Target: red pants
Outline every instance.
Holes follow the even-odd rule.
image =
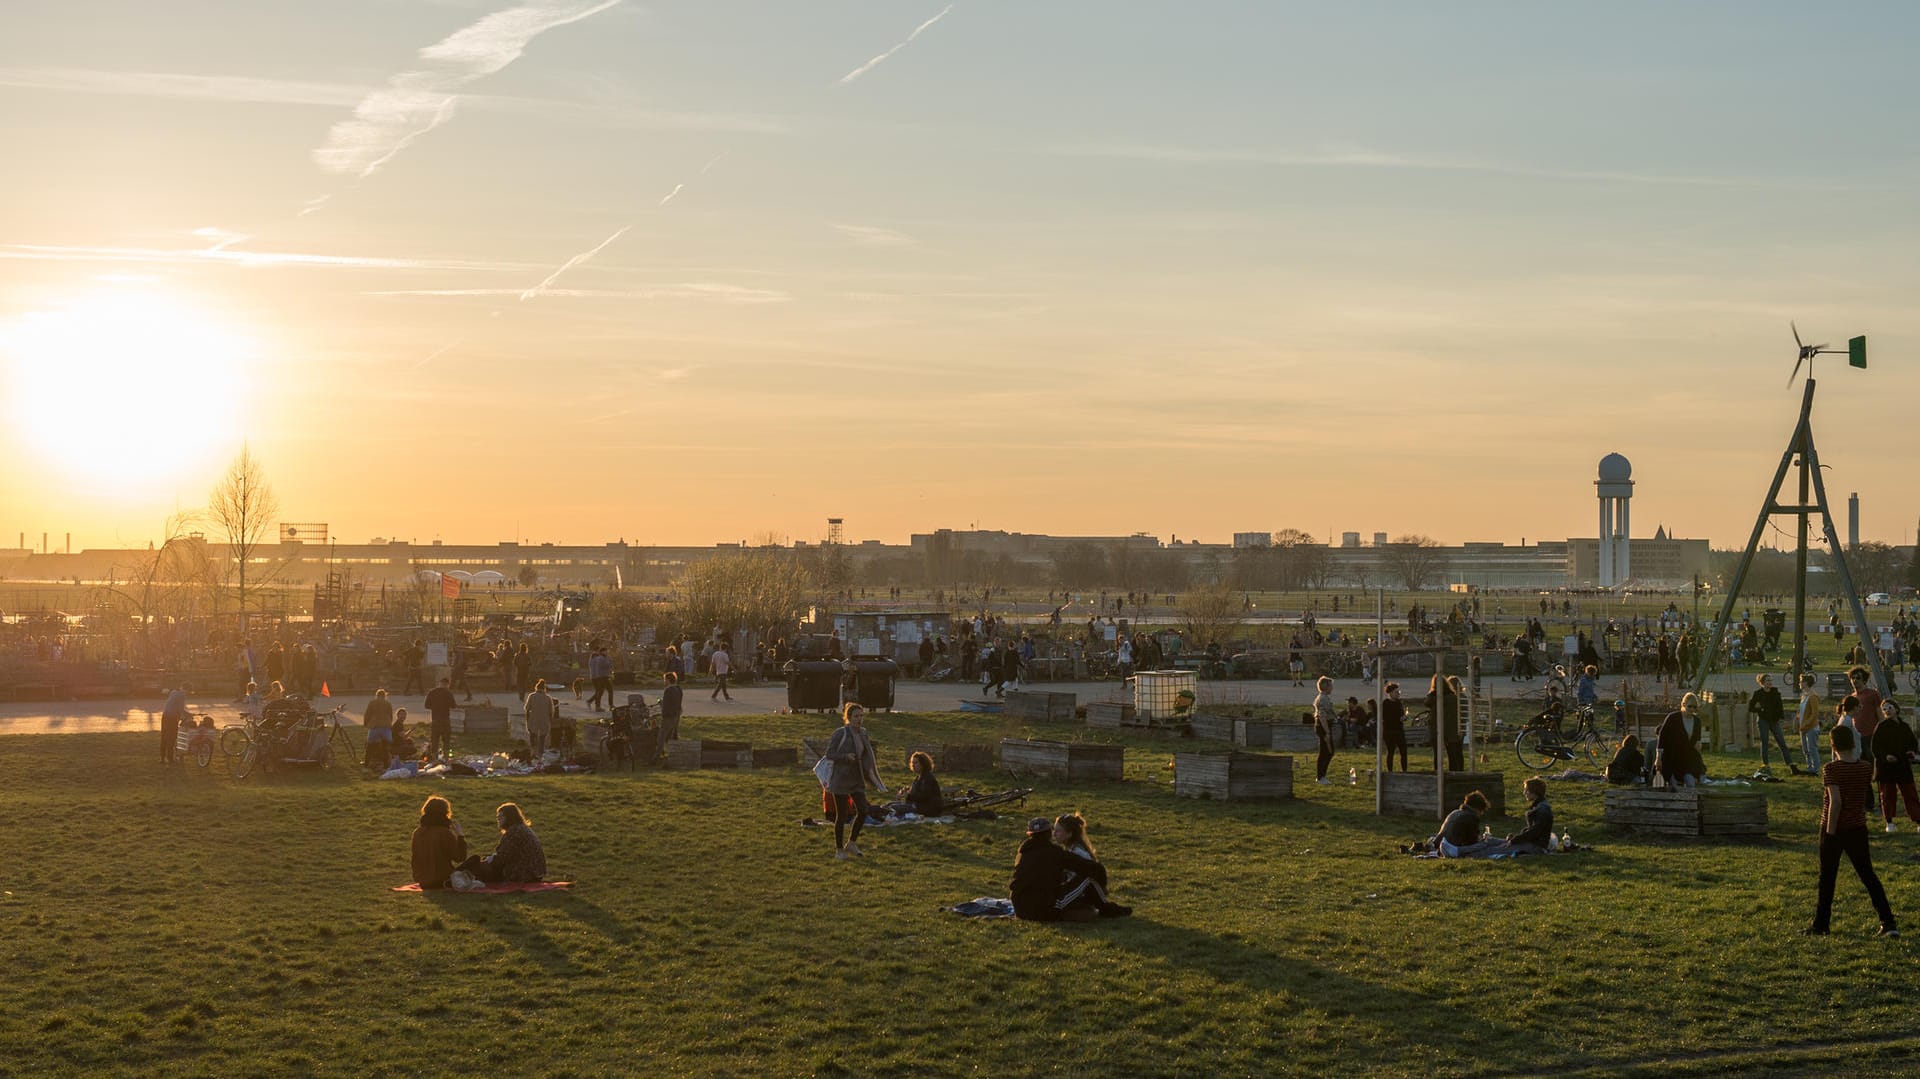
[[[1914,780],[1908,780],[1898,784],[1885,782],[1878,784],[1884,821],[1889,824],[1893,821],[1896,810],[1896,789],[1904,799],[1908,816],[1913,821],[1920,824],[1920,793],[1916,792]]]

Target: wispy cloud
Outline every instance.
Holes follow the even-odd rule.
[[[885,248],[901,248],[915,246],[919,242],[916,238],[899,231],[882,227],[836,223],[830,223],[832,227],[856,243],[865,246]]]
[[[291,266],[403,270],[426,270],[508,272],[534,269],[533,264],[471,260],[406,258],[290,252],[237,250],[228,245],[246,237],[221,232],[220,236],[233,238],[208,247],[176,248],[15,244],[0,245],[0,260],[168,264],[221,263],[260,267]]]
[[[585,19],[618,5],[622,0],[532,0],[489,15],[419,52],[427,67],[400,73],[359,102],[352,118],[333,125],[326,143],[312,154],[316,162],[328,172],[362,178],[370,175],[414,141],[446,122],[453,114],[461,90],[471,83],[505,68],[521,56],[534,38],[549,30]]]
[[[1232,148],[1203,148],[1161,144],[1129,143],[1103,143],[1062,146],[1049,151],[1062,156],[1110,158],[1185,164],[1243,164],[1306,168],[1337,168],[1476,173],[1509,177],[1604,183],[1797,190],[1872,190],[1851,184],[1735,176],[1696,175],[1647,171],[1563,168],[1469,158],[1397,153],[1363,148],[1336,148],[1318,151],[1280,151]]]
[[[684,282],[679,284],[623,289],[542,288],[536,295],[543,298],[653,300],[694,299],[737,304],[789,303],[793,297],[783,290],[762,289],[717,282]],[[395,289],[366,291],[364,295],[386,297],[418,297],[527,298],[531,290],[504,288],[447,288],[443,289]]]
[[[954,4],[949,4],[931,18],[917,26],[904,40],[874,57],[842,77],[838,81],[841,85],[850,84],[869,72],[898,52],[928,29],[940,21],[953,10]]]

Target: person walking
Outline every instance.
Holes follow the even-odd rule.
[[[1821,714],[1824,704],[1816,689],[1816,678],[1809,673],[1800,675],[1799,682],[1801,694],[1796,713],[1796,728],[1800,734],[1806,774],[1818,776],[1821,772],[1819,744],[1822,736],[1821,725]]]
[[[602,703],[603,699],[610,706],[612,699],[612,660],[605,647],[598,647],[593,650],[588,660],[588,671],[593,691],[588,703],[595,712],[604,710]]]
[[[709,667],[716,680],[716,684],[710,699],[719,699],[732,700],[728,687],[728,682],[731,671],[731,656],[723,641],[717,641],[709,658]]]
[[[1896,795],[1903,796],[1909,818],[1920,827],[1920,793],[1916,793],[1913,764],[1920,751],[1914,732],[1901,718],[1898,704],[1893,699],[1882,702],[1882,717],[1869,744],[1879,792],[1885,831],[1891,833],[1898,830],[1895,823]]]
[[[1334,754],[1333,739],[1333,729],[1336,718],[1336,708],[1332,694],[1334,683],[1330,677],[1322,676],[1316,682],[1317,693],[1312,702],[1312,711],[1318,746],[1316,765],[1316,784],[1328,785],[1327,771]]]
[[[864,856],[857,845],[869,808],[866,791],[872,789],[884,792],[888,789],[878,776],[872,743],[864,729],[864,707],[850,702],[843,707],[843,725],[832,734],[823,756],[830,763],[824,787],[827,800],[832,804],[835,829],[835,858],[842,859]]]
[[[1821,769],[1824,799],[1819,823],[1817,905],[1813,921],[1802,933],[1819,936],[1829,934],[1833,898],[1840,857],[1847,856],[1869,897],[1880,922],[1879,936],[1898,937],[1898,930],[1885,890],[1873,868],[1865,816],[1874,770],[1873,763],[1860,759],[1854,730],[1838,726],[1828,734],[1834,758]]]
[[[526,726],[531,758],[537,764],[545,753],[552,726],[555,708],[554,702],[547,692],[547,685],[545,679],[537,679],[524,704]]]
[[[176,764],[178,734],[181,724],[189,720],[187,697],[190,687],[184,683],[168,694],[161,711],[160,746],[162,764]]]
[[[1780,748],[1784,763],[1792,768],[1792,762],[1782,730],[1784,707],[1780,691],[1773,685],[1770,674],[1762,673],[1756,676],[1758,687],[1748,702],[1747,713],[1756,720],[1758,738],[1762,750],[1763,768],[1770,765],[1768,739],[1770,735]]]
[[[424,640],[416,639],[409,646],[403,657],[405,672],[405,680],[403,685],[402,694],[424,690],[423,664],[426,652]]]

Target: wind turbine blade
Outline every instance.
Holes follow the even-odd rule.
[[[1796,361],[1796,365],[1786,385],[1790,388],[1798,375],[1800,369],[1806,358],[1803,353]]]
[[[1797,326],[1794,322],[1790,320],[1790,329],[1791,329],[1798,348],[1805,349],[1797,332]]]

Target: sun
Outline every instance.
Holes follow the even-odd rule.
[[[0,367],[13,426],[11,438],[53,470],[96,489],[131,491],[207,468],[241,439],[246,383],[255,358],[248,342],[222,324],[218,317],[178,297],[151,291],[102,292],[0,322]]]

